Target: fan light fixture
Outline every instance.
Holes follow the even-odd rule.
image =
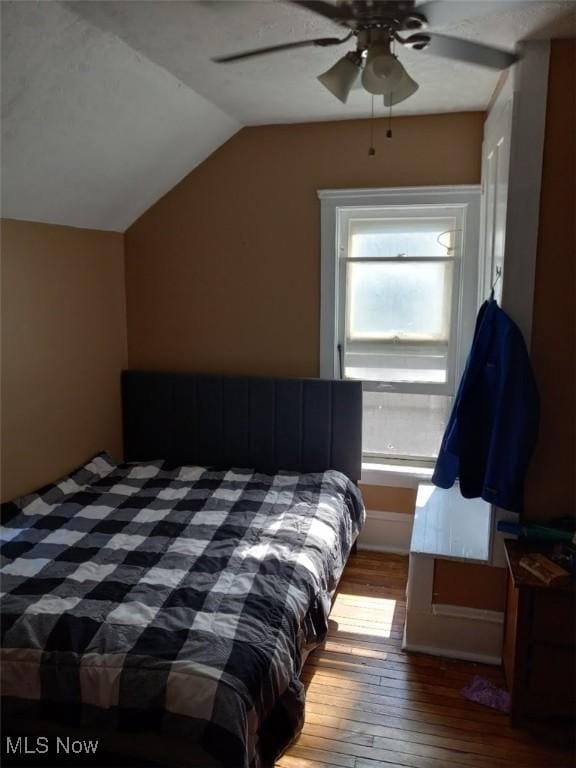
[[[368,47],[364,55],[359,51],[350,52],[340,59],[328,70],[316,79],[343,103],[346,103],[351,90],[355,87],[361,74],[361,84],[368,93],[384,97],[384,105],[390,106],[400,103],[415,93],[419,86],[409,75],[399,60],[391,51],[390,39],[376,41]]]
[[[391,92],[384,94],[384,106],[389,107],[401,102],[413,95],[418,90],[419,86],[408,74],[403,67],[403,71],[402,76]]]
[[[354,52],[350,52],[340,59],[328,70],[317,78],[331,93],[343,103],[346,103],[350,92],[356,83],[360,75],[361,70],[362,58],[361,54]]]
[[[518,60],[517,53],[430,31],[447,23],[482,15],[482,7],[486,5],[498,11],[511,8],[514,0],[494,0],[490,3],[456,2],[449,0],[339,0],[286,0],[293,5],[302,7],[344,28],[347,34],[343,37],[326,37],[281,43],[216,57],[211,60],[220,63],[230,63],[279,52],[310,47],[323,47],[339,46],[356,37],[356,50],[349,52],[317,79],[341,102],[346,103],[350,92],[360,79],[364,89],[372,95],[383,96],[385,106],[391,107],[407,99],[418,90],[418,85],[409,75],[391,49],[393,44],[453,61],[463,62],[496,70],[505,70]]]
[[[394,91],[396,86],[400,81],[405,71],[403,66],[391,52],[390,43],[372,45],[368,50],[365,66],[362,75],[362,86],[370,93],[374,95],[390,94]]]

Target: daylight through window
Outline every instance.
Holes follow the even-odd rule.
[[[476,270],[464,263],[466,249],[470,250],[470,227],[477,223],[477,217],[466,217],[470,203],[397,204],[392,205],[335,205],[333,224],[335,228],[334,279],[334,313],[335,375],[364,382],[363,451],[365,456],[391,460],[426,462],[436,457],[450,411],[458,377],[463,365],[464,346],[471,334],[476,307]]]

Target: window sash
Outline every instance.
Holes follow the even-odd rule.
[[[433,469],[436,463],[437,457],[430,457],[426,458],[415,454],[404,454],[401,456],[389,454],[367,451],[363,451],[363,459],[370,463],[385,465],[393,465],[402,468],[411,468],[416,464],[419,466]]]
[[[448,381],[443,383],[425,382],[421,383],[417,382],[395,382],[371,381],[363,378],[362,383],[363,391],[372,392],[385,392],[403,394],[416,394],[445,395],[452,396],[454,392],[453,388]]]
[[[446,252],[446,259],[459,251],[461,258],[456,257],[455,268],[458,272],[453,299],[458,312],[458,324],[455,335],[450,336],[454,359],[454,385],[464,367],[468,347],[473,335],[477,306],[477,265],[480,214],[479,205],[481,190],[479,184],[441,187],[401,187],[381,189],[318,190],[321,206],[321,288],[320,345],[321,377],[340,377],[340,363],[344,363],[345,325],[345,294],[342,273],[348,248],[347,221],[352,218],[407,218],[413,216],[456,219],[454,238],[442,237],[440,242],[455,249]],[[387,382],[364,381],[364,390],[394,391],[453,395],[455,386],[432,384],[394,384]],[[364,455],[395,463],[409,463],[413,457],[367,452],[368,443],[363,446]],[[410,247],[402,249],[409,253]],[[411,256],[400,256],[401,260]],[[423,463],[419,456],[418,463]]]
[[[406,256],[384,257],[341,257],[341,262],[362,263],[396,262],[403,263],[426,263],[428,264],[438,262],[454,262],[460,257],[455,255],[446,257],[434,256],[422,256],[414,257]]]
[[[355,346],[347,345],[344,358],[344,378],[363,381],[367,391],[388,391],[390,387],[405,388],[415,385],[417,391],[432,387],[440,388],[444,393],[447,389],[449,374],[448,367],[449,345],[430,344],[432,345],[413,345],[411,350],[407,345],[401,345],[400,349],[388,347],[384,353],[367,353],[363,350],[364,345]],[[383,369],[388,375],[383,377],[380,373]]]
[[[369,259],[384,258],[442,258],[443,252],[427,254],[421,257],[407,254],[400,256],[396,255],[388,257],[353,257],[352,252],[352,239],[354,235],[375,234],[381,229],[385,233],[409,233],[408,227],[413,227],[413,234],[429,233],[435,229],[430,223],[435,222],[442,230],[440,234],[451,232],[449,243],[438,243],[438,248],[447,248],[445,256],[449,257],[457,250],[461,250],[463,240],[462,215],[462,208],[457,206],[431,203],[422,205],[395,205],[369,206],[339,207],[338,214],[340,257],[345,252],[351,258],[365,258]]]
[[[345,308],[344,333],[346,346],[360,342],[369,342],[373,341],[394,344],[430,344],[449,343],[451,334],[451,319],[453,315],[454,307],[453,297],[458,285],[458,276],[456,266],[460,256],[444,258],[422,258],[386,257],[357,259],[353,258],[342,258],[343,269],[341,270],[344,286]],[[445,282],[452,285],[445,286],[446,292],[450,294],[448,306],[444,308],[445,313],[443,333],[439,336],[429,335],[396,336],[388,335],[352,335],[350,328],[351,323],[352,301],[350,286],[350,266],[359,263],[368,263],[372,264],[385,263],[403,264],[418,263],[424,263],[429,265],[440,264],[452,264],[452,272],[446,271],[444,278]]]
[[[375,380],[363,379],[363,387],[365,391],[385,391],[401,393],[454,395],[456,380],[456,343],[459,321],[459,292],[461,268],[461,254],[457,252],[450,256],[442,257],[379,257],[358,259],[349,257],[341,250],[339,276],[339,300],[341,309],[338,320],[339,332],[338,336],[342,355],[342,372],[345,379],[346,362],[349,351],[359,344],[368,344],[372,342],[379,344],[388,344],[391,348],[407,345],[437,347],[444,342],[447,344],[446,378],[444,382],[422,382]],[[356,262],[385,263],[452,263],[452,280],[450,302],[450,318],[447,339],[430,338],[400,339],[397,343],[393,339],[363,338],[349,338],[348,333],[349,320],[348,273],[348,265]]]

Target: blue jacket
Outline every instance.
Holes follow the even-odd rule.
[[[462,495],[467,498],[481,497],[485,500],[504,509],[520,513],[523,506],[523,491],[525,475],[537,438],[539,415],[539,397],[527,350],[520,330],[493,299],[482,304],[477,318],[473,342],[442,443],[432,479],[433,483],[442,488],[450,488],[458,477]]]

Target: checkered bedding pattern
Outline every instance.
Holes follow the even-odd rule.
[[[171,466],[162,461],[117,465],[104,453],[61,482],[3,506],[1,535],[2,701],[5,716],[56,720],[61,724],[122,731],[152,731],[199,746],[214,764],[239,768],[269,764],[293,739],[303,722],[304,692],[298,677],[306,651],[319,642],[326,630],[330,599],[365,516],[358,489],[342,473],[261,475],[247,470],[214,471],[198,466]]]

